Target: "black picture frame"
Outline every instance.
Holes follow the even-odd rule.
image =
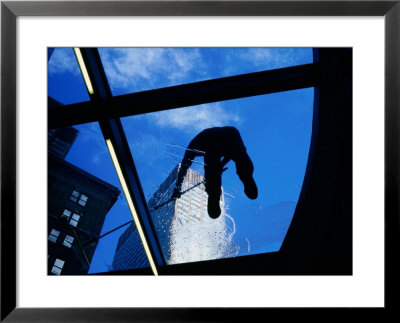
[[[238,313],[252,316],[265,315],[262,309],[231,309],[217,308],[209,309],[157,308],[135,308],[129,309],[91,308],[73,309],[63,308],[51,309],[17,308],[16,273],[16,85],[16,20],[18,16],[384,16],[385,20],[385,251],[385,309],[395,309],[399,282],[398,276],[399,268],[396,260],[399,250],[399,149],[400,67],[400,1],[274,1],[262,0],[258,1],[85,1],[60,2],[56,1],[2,1],[1,6],[1,321],[12,322],[78,322],[95,321],[99,322],[156,321],[236,321],[239,317]]]

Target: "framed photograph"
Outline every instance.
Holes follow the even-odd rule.
[[[399,20],[400,6],[397,1],[316,1],[312,2],[236,1],[207,1],[39,2],[2,1],[2,86],[1,135],[2,141],[1,252],[1,319],[7,321],[39,320],[83,322],[89,320],[109,321],[232,320],[241,312],[280,308],[395,308],[391,293],[398,285],[395,256],[398,252],[398,153]]]

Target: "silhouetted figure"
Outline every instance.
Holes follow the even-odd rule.
[[[225,165],[231,160],[235,162],[237,174],[244,185],[244,193],[251,199],[256,199],[258,195],[258,190],[255,182],[253,178],[253,173],[254,167],[252,162],[246,151],[243,141],[238,130],[233,127],[216,127],[203,130],[191,140],[188,146],[182,161],[179,171],[175,189],[172,196],[178,199],[181,195],[181,185],[188,169],[196,156],[204,156],[205,184],[205,189],[208,194],[208,214],[213,219],[218,218],[221,213],[219,202],[221,194],[222,174]]]

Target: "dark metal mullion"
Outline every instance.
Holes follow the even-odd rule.
[[[111,107],[104,101],[112,96],[97,48],[82,48],[81,51],[84,60],[94,88],[94,95],[91,96],[91,101],[98,110],[96,111],[101,115],[99,122],[103,135],[105,139],[110,139],[112,143],[129,191],[135,206],[141,226],[142,226],[152,256],[158,266],[165,264],[159,243],[153,227],[149,218],[143,194],[132,157],[125,134],[119,119],[113,119],[109,120],[102,117]]]
[[[55,109],[49,110],[49,128],[55,128],[96,121],[102,118],[107,119],[117,118],[151,112],[221,101],[298,89],[317,86],[319,82],[319,67],[317,63],[298,66],[221,78],[181,85],[111,97],[104,99],[104,105],[112,108],[104,109],[100,112],[93,102],[84,102],[73,104]]]
[[[119,119],[117,120],[112,120],[100,122],[104,137],[112,141],[119,163],[127,184],[130,194],[134,199],[135,207],[146,238],[149,243],[150,250],[154,259],[156,259],[159,266],[166,264],[154,226],[150,218],[149,213],[135,165],[130,151],[128,142]]]

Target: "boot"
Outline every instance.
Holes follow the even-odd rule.
[[[244,192],[249,199],[256,199],[258,196],[258,189],[253,177],[250,173],[240,173],[242,174],[238,174],[240,178],[244,185]]]
[[[219,201],[220,201],[220,194],[209,194],[208,199],[208,203],[207,207],[209,216],[213,219],[217,219],[220,216],[221,212]]]

